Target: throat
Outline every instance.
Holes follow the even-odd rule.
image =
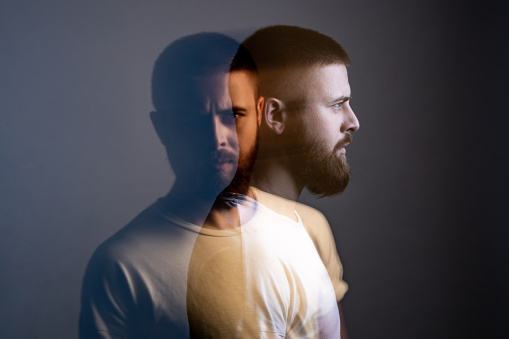
[[[261,161],[256,163],[252,178],[252,185],[265,192],[293,201],[297,201],[305,185],[298,180],[296,175],[290,170],[288,166],[281,161],[273,161],[266,159],[265,161]]]
[[[208,229],[223,230],[239,228],[240,226],[240,216],[236,207],[230,207],[226,205],[222,206],[216,206],[214,205],[203,224],[203,227]]]

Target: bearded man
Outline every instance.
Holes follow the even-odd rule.
[[[152,88],[155,111],[151,113],[153,123],[170,159],[177,178],[172,190],[97,249],[88,266],[83,286],[80,334],[82,338],[185,338],[189,337],[292,338],[339,338],[340,321],[334,298],[334,288],[316,250],[304,227],[258,203],[257,192],[249,189],[250,176],[255,158],[263,99],[257,92],[256,68],[242,46],[230,65],[233,42],[222,35],[201,34],[183,38],[170,45],[160,56],[154,68]]]
[[[351,92],[346,67],[350,62],[348,55],[340,45],[331,38],[313,30],[292,26],[277,25],[259,29],[241,44],[251,53],[258,69],[259,79],[259,91],[265,100],[260,131],[260,146],[252,181],[259,202],[280,214],[297,221],[302,220],[328,272],[334,288],[341,319],[341,336],[347,338],[340,303],[347,289],[347,285],[342,279],[342,266],[339,259],[330,227],[324,216],[316,210],[296,202],[304,187],[319,197],[328,197],[342,193],[349,182],[350,170],[346,160],[346,147],[352,140],[352,133],[358,130],[359,122],[350,105]]]

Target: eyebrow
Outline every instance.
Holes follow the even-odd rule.
[[[233,106],[232,109],[234,111],[242,111],[246,112],[248,110],[245,108],[237,106]]]
[[[330,101],[332,102],[345,102],[350,100],[351,98],[351,96],[341,96],[341,97],[333,99],[333,100]]]

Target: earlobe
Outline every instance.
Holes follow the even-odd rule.
[[[267,98],[265,103],[263,112],[264,114],[265,122],[268,128],[277,134],[282,134],[285,128],[286,120],[287,113],[286,112],[284,103],[280,100],[275,98]]]

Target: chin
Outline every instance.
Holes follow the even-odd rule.
[[[346,160],[346,155],[340,155],[333,160],[331,159],[315,159],[316,166],[314,167],[313,174],[308,176],[307,179],[308,184],[306,186],[310,193],[319,197],[319,198],[335,196],[341,194],[346,188],[349,182],[350,176],[350,168]]]

